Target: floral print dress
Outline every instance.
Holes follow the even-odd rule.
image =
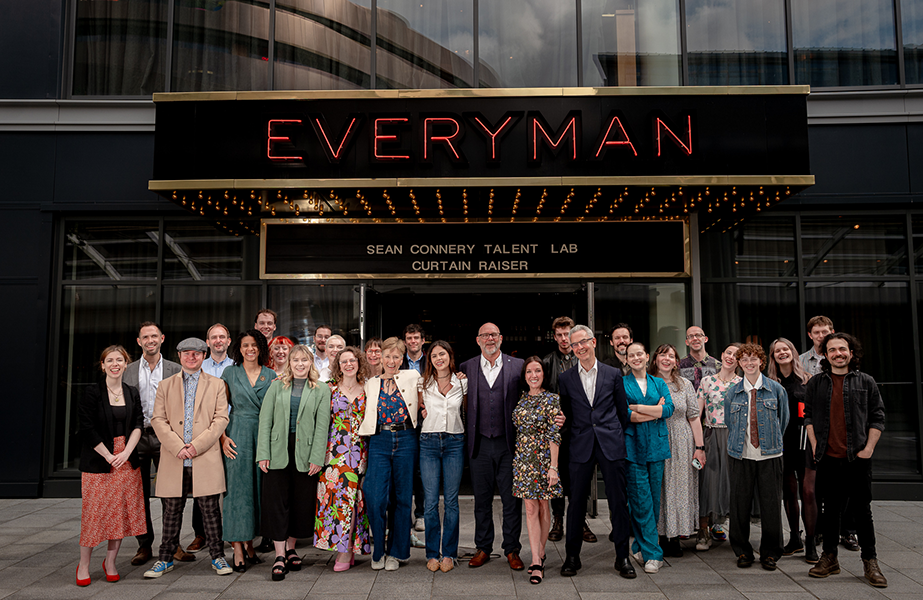
[[[325,465],[319,476],[317,492],[317,509],[314,542],[315,548],[348,553],[350,544],[348,533],[352,528],[352,539],[354,551],[359,554],[371,554],[370,527],[359,478],[366,472],[368,453],[368,438],[358,436],[359,427],[364,417],[366,406],[365,393],[360,394],[353,403],[334,385],[331,396],[331,427],[328,439]]]
[[[513,495],[520,498],[541,500],[560,497],[564,494],[560,479],[554,487],[549,487],[548,480],[549,467],[551,463],[550,443],[561,444],[560,428],[553,422],[560,409],[560,400],[558,395],[545,391],[537,395],[523,394],[513,412],[513,424],[517,431],[516,451],[513,462]]]

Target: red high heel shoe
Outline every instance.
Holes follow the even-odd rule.
[[[88,577],[85,579],[80,579],[78,574],[76,577],[76,585],[81,587],[85,587],[90,585],[91,583],[91,579],[92,578]],[[79,567],[78,565],[77,572],[79,572]],[[76,571],[75,574],[76,576]]]
[[[103,569],[106,579],[107,582],[116,582],[120,580],[120,575],[118,574],[113,575],[109,575],[106,569],[105,562],[104,560],[102,567],[103,565]]]

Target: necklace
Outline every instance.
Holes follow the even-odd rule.
[[[111,388],[107,385],[107,389],[111,395],[112,395],[115,402],[117,403],[121,401],[121,398],[123,394],[123,391],[120,386],[118,393],[117,393]]]
[[[716,374],[716,377],[721,381],[726,384],[728,384],[733,380],[734,376],[731,377],[731,379],[726,380],[721,377],[720,372],[718,373],[720,374]]]
[[[437,376],[436,378],[439,379],[449,379],[451,377],[451,373],[447,375],[442,377]]]

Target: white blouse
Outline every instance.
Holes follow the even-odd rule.
[[[463,398],[467,391],[467,380],[459,380],[456,375],[452,373],[451,378],[452,387],[445,396],[439,391],[437,381],[433,380],[423,391],[423,400],[427,415],[423,422],[421,433],[436,433],[463,434],[465,430],[461,415]]]

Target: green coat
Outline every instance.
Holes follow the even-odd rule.
[[[330,416],[331,394],[329,387],[323,382],[318,382],[314,389],[305,384],[297,414],[295,460],[298,472],[307,472],[312,464],[323,466],[330,426]],[[283,469],[288,466],[288,448],[291,408],[291,388],[284,388],[281,380],[274,380],[267,392],[260,411],[256,461],[270,460],[269,468],[274,470]]]

